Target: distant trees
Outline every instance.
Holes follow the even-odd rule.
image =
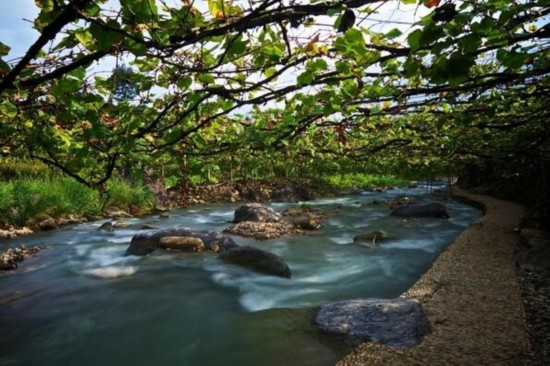
[[[124,64],[116,66],[113,71],[112,80],[114,84],[114,88],[113,92],[112,97],[116,102],[123,100],[130,100],[134,99],[137,95],[137,85],[132,81],[132,77],[134,73],[131,67]]]

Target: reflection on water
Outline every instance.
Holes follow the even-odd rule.
[[[292,270],[292,280],[263,276],[238,267],[219,262],[210,253],[188,254],[155,253],[146,257],[122,256],[136,230],[124,229],[109,233],[96,231],[102,222],[88,223],[0,244],[4,245],[43,245],[48,248],[22,264],[17,272],[0,274],[0,365],[57,365],[61,363],[84,365],[147,365],[156,364],[179,365],[331,365],[339,358],[340,354],[317,334],[312,325],[316,306],[331,301],[361,297],[396,297],[411,286],[455,236],[481,214],[478,210],[454,201],[446,202],[451,220],[404,220],[389,216],[388,208],[375,202],[401,195],[422,195],[423,189],[405,190],[401,189],[383,193],[368,192],[360,195],[316,200],[307,204],[323,210],[328,216],[323,228],[311,235],[258,242],[250,239],[234,238],[239,244],[257,246],[282,256]],[[224,204],[173,212],[171,218],[158,221],[153,216],[130,220],[134,224],[151,223],[159,227],[186,226],[196,229],[220,230],[227,226],[238,204]],[[369,248],[353,243],[354,235],[371,230],[386,230],[393,239],[374,248]],[[279,210],[298,205],[277,203],[272,206]]]

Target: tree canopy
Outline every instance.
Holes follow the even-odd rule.
[[[548,126],[550,77],[550,1],[465,0],[461,1],[420,0],[383,1],[365,0],[271,0],[241,1],[207,0],[207,7],[194,0],[171,3],[161,0],[35,0],[40,12],[33,25],[41,34],[20,59],[6,60],[10,45],[0,43],[0,141],[4,155],[33,157],[57,168],[90,187],[102,187],[117,166],[134,162],[140,168],[168,158],[177,165],[187,164],[190,157],[232,156],[241,162],[270,153],[312,164],[339,165],[364,163],[395,168],[446,169],[484,157],[499,160],[517,160],[548,153],[550,130]],[[112,60],[129,63],[136,72],[125,73],[125,81],[135,89],[135,97],[111,101],[117,87],[116,77],[96,72],[97,66]],[[378,31],[368,20],[380,20],[381,8],[427,13],[410,24]]]

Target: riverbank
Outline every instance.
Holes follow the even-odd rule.
[[[36,232],[56,229],[62,226],[94,220],[135,216],[136,217],[157,212],[163,212],[179,208],[187,208],[200,204],[239,202],[285,202],[308,201],[314,198],[333,196],[346,191],[359,192],[366,190],[386,190],[409,181],[389,176],[368,176],[359,174],[355,177],[345,176],[346,180],[317,181],[310,179],[289,179],[285,178],[231,181],[220,183],[211,183],[193,184],[168,189],[156,187],[154,183],[149,186],[150,192],[145,190],[145,186],[131,186],[121,181],[115,181],[107,202],[102,202],[99,193],[80,185],[78,182],[66,179],[60,184],[53,183],[55,189],[51,188],[52,182],[26,180],[4,185],[4,190],[12,195],[15,187],[23,191],[10,201],[4,197],[4,206],[0,205],[0,216],[4,216],[0,223],[0,239],[9,239],[20,236],[30,235]]]
[[[361,345],[336,365],[340,366],[375,365],[447,365],[452,364],[475,365],[522,364],[524,355],[529,349],[529,340],[524,318],[522,299],[515,265],[512,258],[517,242],[517,234],[515,230],[524,214],[521,206],[514,203],[498,200],[488,196],[474,195],[454,188],[453,193],[457,198],[475,202],[484,207],[485,215],[460,234],[437,259],[429,270],[403,295],[422,302],[432,328],[431,332],[418,347],[410,349],[398,349],[379,344],[367,343]]]

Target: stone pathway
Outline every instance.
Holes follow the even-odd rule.
[[[411,289],[406,292],[404,296],[421,300],[433,330],[418,347],[410,349],[398,349],[379,344],[367,343],[360,346],[336,365],[340,366],[367,365],[521,365],[522,355],[529,350],[529,342],[523,314],[522,300],[512,256],[517,240],[515,230],[523,214],[522,206],[490,197],[469,194],[455,189],[454,194],[463,199],[473,201],[485,207],[485,215],[460,234],[445,252],[441,254],[431,267]]]

